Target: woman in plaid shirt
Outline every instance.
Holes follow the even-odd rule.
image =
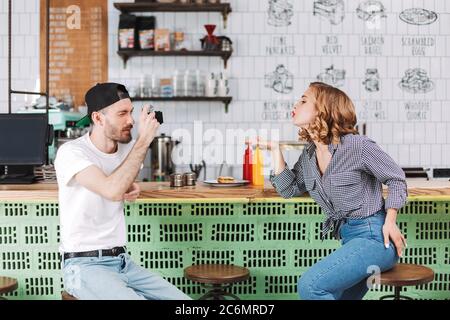
[[[296,104],[292,113],[294,125],[298,126],[300,138],[309,142],[293,169],[289,169],[276,142],[258,141],[261,146],[271,150],[274,169],[271,176],[271,180],[278,193],[285,198],[289,198],[301,195],[307,192],[320,206],[326,217],[322,227],[322,240],[331,229],[334,237],[341,240],[343,246],[314,265],[300,277],[298,285],[300,299],[362,299],[369,289],[372,279],[376,280],[379,273],[392,268],[398,260],[406,243],[396,223],[397,211],[406,204],[407,190],[404,171],[375,142],[365,136],[359,135],[355,128],[356,118],[354,105],[347,95],[338,89],[323,83],[316,82],[310,84],[308,89]],[[388,185],[388,195],[385,201],[382,192],[382,184]]]

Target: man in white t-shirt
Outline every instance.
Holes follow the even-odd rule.
[[[149,147],[160,125],[155,118],[155,114],[144,107],[140,115],[137,141],[132,140],[131,132],[134,122],[132,115],[133,108],[126,87],[116,83],[102,83],[93,87],[86,93],[85,100],[88,107],[88,115],[79,121],[79,125],[92,123],[92,130],[85,135],[60,147],[55,160],[55,166],[59,190],[59,209],[61,229],[61,242],[60,247],[65,291],[79,299],[190,299],[189,297],[158,275],[152,273],[134,263],[126,251],[126,234],[123,201],[134,201],[141,191],[135,181]]]

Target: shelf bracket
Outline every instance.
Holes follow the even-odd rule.
[[[223,9],[225,10],[222,12],[224,27],[225,30],[227,27],[228,15],[229,11],[228,13],[227,9]]]
[[[129,56],[125,54],[122,54],[121,57],[123,61],[123,66],[125,70],[127,66],[127,62],[129,58]]]
[[[222,57],[224,64],[224,68],[227,69],[227,67],[228,57],[224,56],[222,56]]]

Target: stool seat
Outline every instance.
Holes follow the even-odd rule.
[[[184,272],[184,276],[188,279],[194,281],[206,284],[229,284],[238,282],[243,281],[248,279],[250,274],[248,269],[243,267],[231,265],[221,264],[204,264],[202,265],[195,265],[185,268]]]
[[[204,264],[200,265],[194,265],[184,269],[184,275],[186,279],[201,283],[201,286],[210,290],[198,299],[202,300],[206,300],[210,299],[215,300],[225,300],[225,297],[230,297],[239,301],[239,297],[232,293],[230,291],[232,284],[249,279],[250,273],[247,268],[238,266],[223,264]]]
[[[412,286],[424,284],[433,281],[434,277],[434,273],[432,269],[424,266],[412,264],[396,264],[393,268],[385,272],[381,273],[380,284],[392,286],[397,287],[408,286]]]
[[[3,294],[11,292],[17,289],[18,287],[18,283],[17,279],[8,277],[4,277],[0,276],[0,294]]]
[[[385,272],[381,273],[380,278],[380,284],[394,287],[394,294],[381,297],[380,296],[380,300],[383,300],[391,298],[395,300],[412,300],[412,298],[400,294],[403,286],[414,286],[428,283],[434,280],[434,274],[433,270],[427,267],[419,265],[411,264],[401,264],[396,264],[393,268]]]
[[[62,291],[61,296],[63,301],[64,300],[78,300],[77,298],[71,295],[67,292],[66,291]]]

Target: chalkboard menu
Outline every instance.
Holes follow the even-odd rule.
[[[49,78],[50,95],[55,96],[59,99],[73,98],[74,106],[83,105],[85,92],[98,82],[105,82],[108,76],[107,72],[108,62],[108,31],[107,0],[59,0],[50,2],[50,33]],[[46,76],[46,0],[40,0],[40,68],[41,90],[45,90]]]

